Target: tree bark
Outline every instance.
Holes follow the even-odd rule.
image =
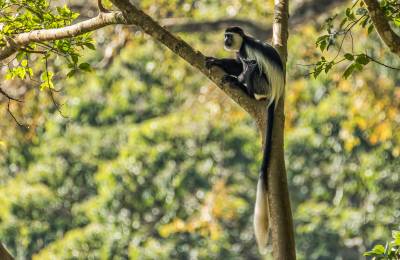
[[[274,259],[291,260],[296,258],[293,223],[287,179],[284,156],[284,97],[279,102],[277,109],[274,116],[274,121],[272,135],[272,145],[270,165],[268,172],[268,196],[270,216],[270,227],[272,235],[272,242]],[[284,64],[286,64],[287,56],[288,24],[288,12],[289,0],[275,0],[275,12],[273,24],[273,44],[280,53]]]
[[[364,0],[364,2],[367,6],[368,11],[371,19],[378,34],[383,42],[387,45],[391,52],[392,52],[400,57],[400,36],[395,33],[391,28],[387,18],[386,17],[377,0]]]
[[[13,260],[14,258],[12,256],[7,250],[1,242],[0,243],[0,259],[3,260]]]
[[[125,21],[122,16],[121,12],[113,12],[111,13],[100,13],[98,16],[82,22],[61,28],[51,29],[36,30],[15,35],[14,37],[7,39],[7,46],[0,49],[0,61],[7,58],[16,52],[19,48],[24,47],[34,42],[42,42],[55,40],[69,38],[93,31],[111,24],[125,24]]]

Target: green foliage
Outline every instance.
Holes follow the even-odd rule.
[[[160,44],[137,32],[129,36],[129,41],[108,67],[89,70],[89,64],[98,64],[103,53],[77,51],[82,57],[71,56],[60,60],[51,56],[44,60],[42,54],[20,53],[17,58],[19,70],[14,80],[24,73],[29,78],[29,67],[45,86],[43,92],[28,91],[21,106],[10,107],[32,127],[23,130],[14,128],[15,124],[7,113],[7,104],[0,103],[0,238],[18,259],[190,259],[255,259],[259,257],[252,229],[253,204],[260,157],[260,140],[255,126],[243,112],[212,86],[207,79]],[[326,56],[317,80],[305,80],[295,63],[313,58],[315,45],[307,39],[317,39],[318,32],[308,25],[303,27],[301,35],[295,34],[290,36],[286,111],[285,152],[294,217],[298,259],[358,259],[372,244],[389,236],[388,230],[398,228],[400,192],[399,178],[400,135],[399,126],[399,74],[378,66],[357,67],[366,65],[371,60],[362,52],[343,51],[344,62],[334,67],[329,54],[337,45],[337,39],[320,38]],[[223,17],[236,13],[241,17],[263,20],[268,9],[263,1],[202,1],[196,2],[169,1],[140,1],[145,11],[158,19],[190,15],[199,20]],[[203,34],[179,34],[183,38],[208,55],[228,56],[221,46],[221,32]],[[373,54],[380,55],[381,44],[372,34],[367,38],[356,25],[352,35]],[[123,32],[110,27],[98,35],[98,49],[102,50]],[[54,86],[55,97],[60,98],[62,117],[45,94]],[[351,64],[358,73],[345,80],[342,72]],[[360,17],[356,9],[348,11],[346,22]],[[382,59],[389,64],[397,64],[391,55],[383,55]],[[67,67],[75,61],[77,69]],[[63,42],[51,44],[63,48]],[[94,45],[86,44],[85,48],[93,49]],[[88,70],[86,74],[76,73],[80,70]],[[51,77],[53,84],[46,84]],[[322,75],[326,68],[329,74]],[[69,74],[69,78],[59,77]]]
[[[38,254],[33,257],[33,259],[41,260],[45,260],[59,258],[61,255],[63,259],[106,259],[107,257],[101,253],[102,244],[107,235],[107,231],[100,225],[92,224],[82,228],[78,229],[69,231],[64,238],[52,244]]]
[[[19,49],[16,56],[17,62],[8,62],[8,72],[5,79],[13,79],[17,77],[23,80],[28,76],[31,80],[35,75],[40,74],[40,83],[39,90],[49,89],[53,88],[53,72],[49,72],[48,64],[48,60],[53,60],[57,57],[62,57],[70,70],[69,74],[70,76],[77,71],[90,71],[90,64],[86,63],[80,63],[79,59],[81,55],[81,51],[86,48],[95,49],[92,38],[89,33],[67,39],[39,43],[33,43],[23,48]],[[12,41],[12,37],[18,34],[35,30],[61,28],[72,24],[80,14],[72,11],[66,6],[55,6],[46,0],[0,0],[0,24],[2,25],[0,29],[0,48],[6,46],[8,42]],[[46,60],[44,68],[38,69],[31,66],[28,61],[35,60],[38,54]]]
[[[298,73],[295,66],[299,59],[303,59],[310,55],[312,46],[306,44],[303,51],[299,51],[297,46],[304,46],[304,39],[313,38],[316,33],[306,27],[301,35],[292,35],[289,44],[289,50],[294,49],[292,61],[289,60],[288,78],[292,79],[286,98],[287,106],[285,110],[287,123],[285,144],[288,176],[294,211],[297,252],[299,259],[359,259],[365,248],[370,248],[373,241],[381,240],[388,232],[388,228],[397,228],[400,215],[397,204],[400,198],[399,173],[400,137],[396,130],[398,125],[393,116],[399,112],[399,101],[396,97],[399,89],[395,87],[399,74],[379,66],[368,66],[351,78],[344,80],[341,65],[332,68],[328,75],[320,76],[314,80],[305,80]],[[344,53],[349,62],[366,63],[365,57]],[[379,49],[379,41],[368,41],[366,47]],[[353,37],[363,41],[363,36],[353,31]],[[385,62],[396,62],[389,59]]]
[[[399,259],[400,257],[400,231],[392,231],[392,236],[393,240],[389,242],[386,242],[386,245],[384,246],[380,244],[375,245],[372,250],[365,253],[363,254],[366,256],[373,256],[373,259],[383,259],[392,260]]]
[[[398,6],[398,1],[394,0],[384,0],[380,1],[380,6],[382,10],[383,10],[385,14],[387,19],[392,22],[395,26],[400,27],[400,12]]]
[[[335,66],[343,62],[348,62],[343,73],[343,77],[347,78],[356,72],[362,71],[367,64],[371,61],[375,62],[381,65],[385,65],[366,54],[369,48],[362,48],[362,53],[356,53],[355,50],[360,44],[354,38],[352,34],[356,25],[366,30],[369,35],[372,32],[374,27],[368,13],[363,1],[358,0],[353,3],[351,7],[345,9],[342,13],[334,15],[326,19],[324,26],[326,30],[326,34],[319,36],[316,41],[316,45],[322,53],[326,52],[326,54],[321,56],[319,61],[315,63],[310,73],[316,78],[323,72],[327,73]],[[400,24],[400,13],[397,1],[381,1],[380,4],[387,17],[388,21],[392,21],[396,25]],[[350,48],[347,50],[344,48]],[[346,39],[348,43],[346,44]]]

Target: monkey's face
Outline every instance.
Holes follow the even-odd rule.
[[[231,51],[238,52],[242,44],[243,39],[242,36],[236,33],[232,32],[225,32],[224,41],[224,47],[227,51]]]

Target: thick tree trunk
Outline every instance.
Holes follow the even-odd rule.
[[[274,118],[272,138],[272,147],[270,165],[268,175],[268,194],[270,217],[270,227],[272,234],[273,255],[275,259],[289,260],[296,259],[293,222],[291,210],[284,156],[284,99],[280,99]],[[288,0],[275,0],[275,10],[273,26],[273,44],[279,51],[285,65],[286,64],[287,56],[288,23]],[[263,129],[265,126],[261,126]]]

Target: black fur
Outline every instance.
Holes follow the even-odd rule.
[[[217,66],[223,69],[226,73],[230,75],[239,76],[240,73],[242,73],[243,67],[242,62],[238,59],[219,59],[211,57],[206,57],[205,64],[208,69],[211,69],[212,66]]]
[[[245,35],[245,34],[243,30],[239,27],[235,26],[231,27],[230,27],[225,30],[225,33],[235,33],[241,35],[243,38]]]
[[[258,64],[253,60],[249,60],[246,51],[247,47],[260,53],[270,62],[274,64],[283,71],[283,64],[279,54],[273,47],[254,38],[245,34],[243,30],[239,27],[231,27],[226,29],[226,33],[234,33],[240,35],[243,39],[242,44],[237,54],[237,59],[220,59],[209,57],[206,58],[206,65],[209,69],[212,66],[217,66],[223,69],[228,74],[223,78],[223,82],[228,82],[232,85],[240,88],[248,95],[254,99],[257,95],[262,95],[269,96],[271,89],[270,83],[268,80],[267,71],[262,70]],[[267,126],[265,143],[263,153],[263,159],[260,171],[260,176],[267,184],[267,169],[270,161],[273,121],[275,104],[275,100],[268,108],[267,114],[268,126]]]
[[[248,92],[250,96],[257,94],[260,95],[265,95],[268,90],[264,89],[269,86],[269,83],[267,78],[266,77],[265,73],[263,73],[255,60],[242,59],[243,69],[242,73],[238,76],[238,81],[242,84],[244,84],[246,89]]]

